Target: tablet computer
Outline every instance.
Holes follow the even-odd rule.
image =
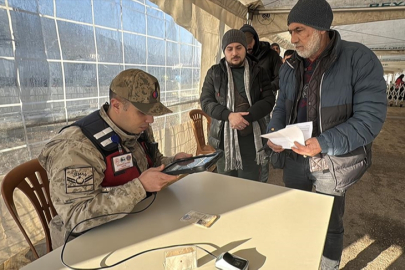
[[[171,175],[188,174],[205,171],[210,167],[215,164],[218,160],[223,155],[223,151],[219,150],[211,154],[201,155],[192,157],[184,159],[180,159],[175,161],[167,166],[165,168],[162,172]]]

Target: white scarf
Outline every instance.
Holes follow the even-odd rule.
[[[224,137],[225,171],[236,170],[243,169],[242,161],[238,139],[238,134],[236,129],[232,129],[229,123],[229,121],[225,121],[224,128]],[[264,151],[257,152],[263,146],[261,136],[260,138],[261,132],[260,125],[256,120],[252,123],[253,125],[254,141],[256,151],[256,160],[257,164],[261,164],[265,162],[264,155]],[[234,86],[233,77],[231,69],[226,61],[225,61],[228,77],[228,84],[227,99],[226,104],[228,109],[233,112],[234,110]],[[252,104],[250,93],[250,80],[249,63],[245,58],[244,63],[244,82],[245,90],[248,100],[250,107]]]

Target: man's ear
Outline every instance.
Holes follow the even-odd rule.
[[[114,98],[113,97],[110,101],[111,107],[111,109],[115,111],[117,114],[120,110],[121,106],[123,106],[123,104],[118,100]]]

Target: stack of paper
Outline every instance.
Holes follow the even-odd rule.
[[[291,149],[292,146],[294,146],[294,141],[296,141],[304,146],[306,140],[312,137],[312,133],[313,127],[312,120],[311,122],[307,122],[289,125],[288,125],[283,129],[267,134],[261,135],[261,137],[269,139],[272,143],[281,146],[285,149]]]

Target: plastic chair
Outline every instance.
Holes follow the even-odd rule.
[[[192,119],[193,129],[197,145],[196,155],[213,153],[216,150],[211,146],[207,144],[206,143],[205,139],[204,126],[203,128],[204,117],[205,117],[207,125],[207,134],[209,134],[211,119],[207,114],[200,109],[194,109],[189,112],[190,118]]]
[[[52,251],[52,246],[49,227],[48,225],[52,218],[57,215],[56,211],[50,199],[49,186],[49,181],[46,172],[37,159],[33,159],[16,167],[6,174],[1,185],[1,194],[10,213],[20,229],[29,245],[35,257],[40,258],[34,246],[28,236],[20,221],[15,205],[13,195],[16,188],[20,190],[28,197],[35,209],[39,217],[45,234],[47,253]]]

